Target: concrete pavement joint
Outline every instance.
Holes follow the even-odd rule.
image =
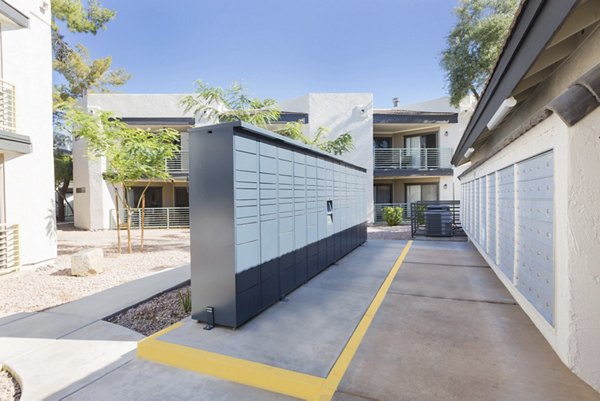
[[[105,372],[105,373],[89,382],[82,385],[82,386],[72,390],[72,391],[66,394],[62,395],[60,399],[62,400],[67,398],[85,388],[93,384],[102,379],[108,375],[119,369],[132,362],[132,358],[115,367],[109,371]]]
[[[434,265],[438,266],[455,267],[480,268],[490,268],[490,266],[486,265],[460,265],[452,264],[436,263],[422,262],[410,261],[406,261],[406,264],[415,264],[430,265],[428,266]]]
[[[466,302],[487,303],[491,304],[514,305],[518,304],[515,302],[502,301],[480,300],[460,298],[453,298],[449,297],[435,296],[416,294],[412,294],[393,291],[389,291],[388,293],[396,295],[407,296],[436,299],[447,300],[459,301]]]

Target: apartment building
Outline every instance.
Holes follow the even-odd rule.
[[[1,1],[0,2],[0,274],[15,270],[24,265],[34,265],[51,261],[56,257],[56,239],[54,203],[52,107],[50,1],[24,0]]]
[[[451,163],[452,154],[470,117],[474,102],[473,98],[465,98],[458,109],[449,105],[449,98],[444,97],[426,102],[404,106],[399,105],[398,99],[393,99],[394,107],[389,109],[374,109],[373,114],[374,184],[373,189],[375,222],[382,220],[382,209],[387,206],[402,206],[408,218],[410,204],[419,201],[460,200],[462,195],[454,174],[454,169]]]
[[[373,109],[373,96],[369,93],[309,93],[303,96],[279,103],[281,114],[280,121],[274,122],[270,129],[276,130],[287,122],[301,122],[304,134],[312,137],[321,126],[328,127],[330,139],[349,131],[353,138],[354,149],[340,156],[349,163],[363,166],[367,171],[367,191],[365,203],[370,221],[381,222],[381,208],[390,204],[404,206],[407,212],[409,203],[424,200],[459,200],[461,194],[456,185],[450,158],[467,121],[473,104],[469,98],[457,110],[448,104],[448,97],[417,104],[387,109]],[[173,178],[170,182],[148,180],[132,183],[130,197],[136,204],[143,189],[147,184],[145,226],[176,227],[187,226],[189,222],[188,174],[189,170],[189,129],[209,122],[196,120],[192,113],[184,113],[179,101],[184,94],[90,94],[85,100],[85,106],[91,112],[102,110],[110,111],[130,125],[142,128],[174,128],[180,132],[180,152],[175,159],[166,161]],[[87,160],[85,153],[85,143],[76,140],[74,147],[75,225],[89,230],[115,228],[114,192],[100,177],[104,166],[102,160]],[[134,227],[140,219],[141,212],[133,215]]]
[[[600,263],[600,210],[597,205],[600,194],[600,134],[600,1],[549,0],[523,2],[499,60],[452,159],[453,164],[464,166],[460,179],[463,191],[463,226],[472,241],[563,362],[596,390],[600,390]]]

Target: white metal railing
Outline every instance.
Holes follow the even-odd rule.
[[[184,228],[189,227],[189,207],[165,207],[163,208],[145,208],[143,213],[144,217],[144,228]],[[142,209],[132,209],[131,224],[131,228],[140,228],[140,223],[142,220]],[[122,228],[126,227],[127,221],[127,212],[124,208],[119,210],[119,222]],[[111,229],[116,229],[116,210],[112,209],[109,216]]]
[[[403,208],[403,220],[402,224],[410,224],[410,208],[409,204],[405,203],[377,203],[374,205],[375,213],[375,222],[384,222],[383,213],[383,209],[386,207],[399,207]]]
[[[374,150],[374,168],[382,170],[393,169],[408,169],[427,170],[452,168],[451,162],[452,152],[452,148],[378,148]]]
[[[11,132],[16,132],[15,113],[15,86],[5,81],[0,79],[0,129]]]
[[[18,270],[20,266],[20,253],[19,230],[19,226],[16,224],[10,225],[0,224],[0,275]]]
[[[189,173],[189,152],[185,151],[177,151],[174,158],[166,160],[167,168],[170,173]]]

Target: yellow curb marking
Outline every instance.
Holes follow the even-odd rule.
[[[138,357],[175,367],[221,378],[230,381],[310,401],[327,401],[331,400],[373,320],[373,319],[383,300],[412,244],[410,240],[397,259],[364,315],[326,378],[319,377],[211,352],[158,340],[157,338],[183,325],[179,322],[144,339],[139,342],[137,353]]]

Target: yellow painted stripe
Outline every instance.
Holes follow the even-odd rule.
[[[159,337],[183,325],[183,323],[177,323],[152,335],[139,342],[137,354],[141,358],[161,363],[178,368],[218,377],[230,381],[310,401],[327,401],[331,400],[365,335],[371,323],[413,242],[409,241],[395,262],[360,322],[335,363],[327,378],[318,377],[250,361],[158,340]]]
[[[383,301],[412,244],[412,239],[406,245],[394,264],[392,268],[360,322],[331,370],[324,383],[320,393],[316,397],[306,399],[309,401],[330,401],[333,397],[342,379],[358,349],[363,340],[366,333],[372,322],[375,315]]]
[[[297,372],[287,370],[263,364],[175,344],[164,342],[153,338],[149,338],[138,343],[138,357],[174,367],[209,375],[242,384],[306,400],[314,398],[320,391],[325,379]]]

